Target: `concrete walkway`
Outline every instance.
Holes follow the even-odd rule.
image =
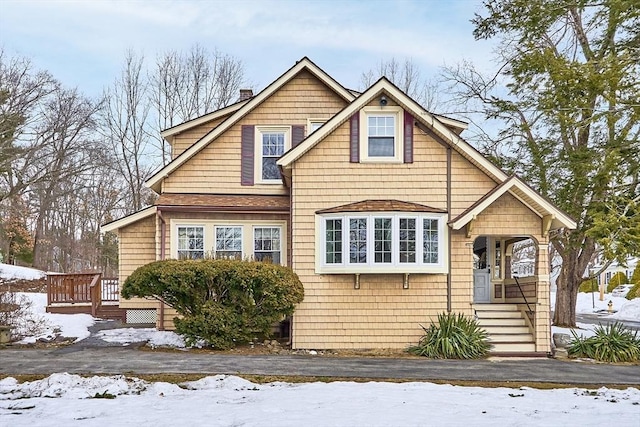
[[[131,347],[93,347],[71,346],[57,349],[0,349],[0,373],[12,375],[23,374],[49,374],[57,372],[65,372],[81,374],[142,374],[165,373],[228,374],[285,375],[385,379],[506,382],[522,383],[527,382],[582,384],[595,385],[622,384],[640,386],[640,366],[624,366],[544,359],[507,359],[470,361],[434,360],[410,358],[373,358],[269,355],[236,355],[188,352],[141,351]]]

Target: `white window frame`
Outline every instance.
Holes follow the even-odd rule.
[[[316,230],[318,230],[316,245],[316,273],[322,274],[369,273],[429,273],[438,274],[447,272],[447,260],[448,230],[446,226],[446,214],[430,213],[419,214],[411,212],[359,212],[355,213],[325,214],[316,216]],[[350,219],[362,219],[367,218],[367,263],[350,263]],[[374,252],[375,248],[374,234],[375,226],[375,219],[391,218],[392,239],[391,244],[392,257],[390,263],[375,262]],[[342,233],[342,263],[326,263],[326,223],[327,219],[341,219],[343,224]],[[400,219],[416,219],[416,261],[409,263],[400,263],[400,232],[399,228]],[[424,244],[423,219],[433,219],[438,221],[438,263],[425,263],[423,256]]]
[[[283,234],[281,226],[273,225],[254,225],[252,228],[252,245],[253,259],[257,259],[256,256],[255,241],[256,243],[256,229],[275,229],[279,230],[279,247],[277,251],[272,250],[270,251],[265,251],[263,250],[258,252],[279,252],[279,261],[277,264],[283,265]],[[275,264],[275,262],[271,261]]]
[[[372,107],[364,107],[360,112],[360,124],[359,128],[360,148],[360,162],[387,163],[399,163],[403,162],[403,142],[404,130],[403,109],[399,106],[394,106]],[[394,149],[394,156],[369,156],[369,141],[368,118],[373,116],[378,117],[382,116],[387,117],[393,117],[395,122]]]
[[[240,259],[244,259],[245,255],[244,229],[243,225],[239,224],[220,224],[214,226],[213,235],[214,240],[213,241],[212,249],[214,258],[218,258],[218,252],[229,252],[229,250],[217,250],[217,233],[218,229],[223,228],[240,228],[240,240],[241,246],[240,250],[241,254],[240,255]]]
[[[180,241],[179,232],[180,228],[198,228],[202,229],[202,241],[203,239],[202,258],[181,258],[184,259],[203,259],[207,253],[206,249],[207,247],[206,228],[204,224],[197,223],[195,224],[186,224],[182,223],[176,225],[175,229],[176,239],[176,259],[181,259],[179,256],[180,251],[184,251],[184,249],[181,250],[179,247],[179,239]],[[186,251],[191,252],[195,252],[194,250],[186,249]]]
[[[204,227],[204,252],[205,258],[215,256],[216,227],[242,227],[242,247],[243,259],[250,259],[254,257],[254,237],[253,228],[280,228],[280,236],[281,240],[280,245],[280,265],[287,265],[288,255],[288,233],[286,221],[276,220],[245,220],[241,221],[237,220],[219,219],[187,219],[181,218],[175,219],[171,218],[169,222],[170,233],[167,251],[167,257],[178,259],[178,227]]]
[[[308,136],[317,130],[317,128],[321,127],[328,119],[326,118],[308,118],[307,121],[307,131],[306,136]],[[314,126],[318,126],[315,128],[314,130]]]
[[[255,129],[254,169],[255,182],[259,184],[282,184],[282,178],[274,179],[262,179],[263,165],[263,149],[262,145],[263,139],[263,134],[268,133],[284,133],[284,145],[283,154],[289,150],[291,146],[291,126],[256,126]]]

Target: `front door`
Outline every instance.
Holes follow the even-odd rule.
[[[483,269],[474,269],[474,303],[490,303],[490,272],[488,267]]]

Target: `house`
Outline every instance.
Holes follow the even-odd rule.
[[[292,267],[304,285],[305,297],[294,313],[291,324],[291,346],[298,349],[403,348],[418,341],[424,325],[444,311],[476,315],[491,334],[495,352],[548,354],[550,347],[548,241],[550,230],[576,227],[573,220],[515,176],[508,176],[460,137],[467,124],[428,112],[384,77],[360,94],[345,88],[305,56],[257,95],[249,94],[235,104],[161,132],[171,145],[173,160],[149,179],[147,185],[160,195],[155,205],[103,226],[102,231],[117,231],[120,240],[120,283],[136,268],[151,261],[170,258],[201,258],[207,254],[272,260]],[[171,328],[176,312],[153,301],[134,299],[120,302],[128,311],[128,321],[155,321],[159,328]],[[535,241],[535,275],[525,278],[512,278],[510,261],[513,245],[526,238]]]
[[[627,257],[625,265],[622,265],[618,262],[614,260],[603,270],[596,276],[597,282],[599,286],[604,285],[605,293],[611,279],[616,273],[621,272],[625,275],[629,283],[634,272],[638,265],[639,258],[635,257]],[[590,269],[595,273],[602,269],[603,264],[600,262]]]

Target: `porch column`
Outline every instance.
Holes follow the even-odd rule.
[[[536,352],[551,352],[551,323],[550,300],[550,288],[548,244],[546,239],[542,239],[538,242],[536,267],[537,285],[537,298],[535,318]]]

